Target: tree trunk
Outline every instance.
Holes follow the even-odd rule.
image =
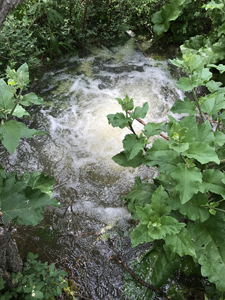
[[[6,18],[9,13],[18,5],[24,1],[25,0],[0,0],[0,29],[1,29]]]
[[[6,280],[8,287],[13,286],[11,278],[10,273],[14,272],[15,273],[22,272],[23,266],[22,260],[21,259],[19,255],[17,246],[13,238],[12,237],[12,233],[11,224],[5,225],[4,222],[2,215],[0,211],[0,277],[2,277]]]

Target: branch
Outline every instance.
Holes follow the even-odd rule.
[[[160,295],[165,297],[170,300],[174,300],[165,293],[159,290],[155,287],[138,278],[134,273],[123,261],[119,260],[118,256],[117,255],[113,257],[111,255],[110,258],[111,260],[115,260],[119,263],[122,264],[122,265],[131,275],[137,282],[144,286],[145,286],[150,289],[154,291]]]
[[[144,121],[138,118],[136,120],[140,123],[145,126],[146,124]],[[170,140],[170,138],[166,137],[164,134],[160,133],[160,136],[167,140]]]

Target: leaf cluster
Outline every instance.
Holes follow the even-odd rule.
[[[1,276],[0,280],[1,300],[18,299],[23,299],[27,300],[34,299],[55,299],[55,297],[61,295],[64,288],[67,288],[67,282],[64,278],[67,274],[67,272],[61,270],[57,270],[54,263],[48,265],[47,261],[46,263],[41,263],[41,261],[37,261],[38,255],[29,252],[25,265],[23,275],[19,272],[16,274],[12,273],[13,282],[15,286],[5,291],[5,281]]]
[[[24,107],[28,107],[34,104],[39,105],[43,104],[43,99],[39,97],[32,92],[26,95],[22,95],[23,90],[26,89],[29,82],[29,77],[28,66],[26,63],[21,66],[15,71],[8,67],[7,70],[8,84],[2,79],[0,79],[0,115],[1,119],[0,130],[0,138],[3,144],[9,152],[12,155],[19,143],[20,138],[30,138],[35,136],[33,135],[46,135],[43,131],[33,129],[29,129],[24,123],[10,119],[14,116],[18,118],[21,118],[25,116],[29,116],[29,114]]]
[[[39,172],[32,173],[26,172],[19,177],[16,172],[5,173],[4,169],[0,164],[0,208],[6,224],[11,220],[13,223],[36,226],[43,218],[44,210],[46,205],[59,206],[58,201],[51,198],[54,185],[54,178]],[[28,64],[23,64],[17,71],[7,68],[8,84],[0,78],[0,111],[1,113],[0,138],[2,142],[11,155],[14,152],[21,138],[31,138],[35,135],[44,135],[46,132],[29,129],[24,123],[11,118],[21,118],[30,114],[24,109],[34,104],[39,105],[43,104],[43,99],[32,92],[23,96],[21,91],[25,90],[29,82]]]
[[[225,286],[222,274],[225,272],[225,245],[222,237],[225,229],[224,206],[225,193],[224,156],[224,146],[225,142],[223,113],[220,112],[224,108],[224,88],[218,83],[210,79],[212,75],[209,69],[211,67],[217,68],[220,72],[224,72],[224,65],[210,65],[206,67],[199,56],[187,51],[182,60],[173,60],[172,63],[181,68],[187,73],[189,77],[182,77],[176,85],[185,91],[192,91],[194,101],[187,99],[175,101],[171,111],[179,114],[183,113],[188,114],[179,121],[170,115],[168,124],[147,123],[140,134],[135,133],[134,121],[145,117],[148,109],[148,103],[144,103],[142,107],[134,107],[133,100],[127,96],[123,99],[117,99],[123,112],[107,116],[109,123],[114,127],[129,128],[132,133],[126,135],[123,141],[123,151],[112,158],[118,164],[125,167],[137,167],[142,164],[148,167],[157,166],[159,174],[154,179],[154,183],[144,182],[137,178],[134,187],[128,195],[123,197],[134,219],[138,220],[138,224],[132,234],[132,246],[148,242],[152,242],[160,247],[160,255],[168,257],[172,255],[179,257],[189,257],[201,267],[201,275],[208,278],[209,282],[213,283],[221,294],[225,291]],[[198,99],[194,89],[201,84],[208,87],[210,93]],[[162,284],[161,280],[157,280],[156,269],[152,267],[150,283]],[[155,135],[162,135],[157,139],[149,146],[151,139]],[[169,264],[173,270],[177,267],[175,258],[174,263]],[[197,122],[196,115],[200,115],[201,123]],[[150,252],[155,251],[154,245]],[[162,283],[166,284],[166,277]],[[164,272],[164,268],[160,273]]]

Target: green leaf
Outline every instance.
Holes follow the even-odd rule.
[[[146,159],[145,164],[150,167],[157,165],[158,165],[158,168],[159,172],[172,172],[173,169],[177,167],[177,164],[182,162],[182,160],[179,153],[174,151],[169,148],[169,146],[168,142],[162,139],[159,139],[155,140],[151,149],[147,149],[146,154]]]
[[[146,115],[148,110],[149,106],[147,102],[145,102],[142,107],[135,107],[134,113],[133,111],[130,115],[131,118],[136,119],[141,118],[145,118]]]
[[[223,198],[225,198],[225,185],[223,182],[223,181],[225,178],[225,174],[218,170],[212,169],[208,170],[206,170],[203,172],[203,176],[202,191],[200,191],[204,193],[210,191],[217,194],[222,195]]]
[[[213,67],[217,69],[222,74],[224,71],[225,73],[225,65],[219,64],[220,65],[209,64],[208,67]],[[225,30],[225,23],[220,27],[223,27],[224,32]],[[220,82],[219,84],[221,84]]]
[[[210,147],[207,143],[201,142],[194,142],[190,144],[189,149],[183,152],[183,154],[189,158],[193,158],[197,160],[202,164],[204,164],[210,162],[215,162],[218,164],[220,163],[219,159],[214,149]]]
[[[136,177],[135,180],[135,184],[132,189],[129,193],[128,195],[121,197],[121,200],[125,200],[126,205],[127,205],[129,210],[131,213],[133,219],[139,219],[136,213],[136,206],[143,206],[151,203],[151,197],[155,190],[156,190],[157,186],[148,182],[141,182],[140,177]]]
[[[37,172],[31,173],[27,172],[22,175],[22,179],[27,181],[27,186],[29,186],[33,189],[40,189],[41,191],[41,192],[45,193],[51,197],[53,192],[55,181],[54,177],[52,177],[48,175],[38,171]]]
[[[148,228],[146,224],[138,224],[135,229],[132,233],[132,239],[131,237],[132,247],[136,247],[137,245],[149,242],[154,240],[150,237],[150,236],[148,232]]]
[[[189,234],[189,233],[186,228],[182,228],[180,232],[176,234],[168,235],[166,236],[165,241],[167,246],[169,246],[172,251],[178,253],[180,256],[189,255],[193,257],[196,257],[196,255],[193,243]]]
[[[183,227],[185,227],[185,224],[183,223],[179,223],[175,218],[168,216],[164,216],[160,218],[153,217],[151,221],[149,222],[148,227],[148,232],[150,236],[154,239],[163,239],[168,235],[174,234],[178,234]]]
[[[53,263],[49,265],[49,270],[50,272],[54,272],[55,270],[55,264]]]
[[[215,144],[220,145],[218,146],[223,146],[225,142],[225,135],[224,133],[220,131],[216,131],[214,134],[215,138]]]
[[[18,179],[16,173],[8,173],[6,177],[3,182],[3,189],[0,195],[1,208],[4,218],[6,224],[11,220],[18,222],[20,224],[31,225],[36,226],[43,218],[44,209],[46,205],[59,206],[58,201],[50,198],[47,194],[43,193],[38,189],[33,189],[27,185],[25,178]]]
[[[190,77],[181,77],[177,83],[176,85],[178,88],[183,90],[184,91],[190,91],[194,88],[198,86],[198,81],[196,77],[188,78]]]
[[[200,184],[202,181],[202,175],[198,168],[194,167],[187,168],[184,164],[178,164],[176,169],[172,170],[171,177],[177,180],[177,184],[175,189],[180,193],[180,199],[182,204],[183,204],[190,200],[194,194],[198,193],[200,189]]]
[[[223,219],[211,215],[209,219],[204,223],[188,223],[188,230],[192,239],[193,240],[197,256],[198,262],[201,266],[201,270],[202,276],[208,277],[209,281],[216,284],[217,289],[220,291],[225,291],[225,283],[224,279],[225,273],[225,254],[224,250],[225,246],[224,238],[223,237],[225,233],[225,224]]]
[[[0,89],[0,111],[7,112],[5,113],[10,113],[14,105],[14,95],[10,92],[6,90]]]
[[[0,124],[0,135],[2,135],[2,142],[10,154],[13,154],[19,143],[20,137],[20,127],[18,126],[18,122],[11,120],[3,124]]]
[[[127,134],[124,139],[123,141],[123,145],[127,155],[128,160],[132,159],[144,148],[145,144],[145,137],[139,137],[139,139],[136,135],[132,134]]]
[[[197,133],[197,125],[195,116],[189,116],[185,117],[179,122],[178,122],[173,118],[170,117],[172,116],[167,116],[169,117],[171,121],[167,126],[167,131],[170,138],[177,141],[184,143],[190,143],[194,141]]]
[[[129,126],[130,122],[131,124],[132,122],[131,118],[126,118],[124,114],[122,113],[118,113],[114,114],[111,114],[107,115],[108,120],[109,124],[110,124],[114,127],[118,127],[122,129],[123,128]]]
[[[0,90],[3,90],[8,91],[14,94],[16,94],[16,88],[13,87],[6,84],[6,82],[2,79],[0,79]]]
[[[204,99],[204,103],[201,106],[201,110],[209,115],[217,114],[220,110],[225,108],[225,103],[224,94],[210,94],[206,96],[201,98],[202,99]]]
[[[189,143],[180,143],[173,140],[172,140],[170,141],[169,142],[169,148],[172,149],[177,152],[180,153],[188,149],[189,147]]]
[[[213,80],[210,80],[206,85],[206,86],[209,90],[211,93],[212,93],[219,90],[221,85],[223,84],[221,82],[217,82]]]
[[[131,97],[131,100],[127,94],[124,99],[116,98],[116,99],[121,106],[123,108],[121,109],[127,112],[133,110],[134,106],[133,100]]]
[[[210,122],[207,119],[207,121],[198,126],[198,129],[195,140],[197,142],[207,142],[209,145],[213,143],[215,139]]]
[[[25,115],[28,115],[29,117],[29,114],[22,106],[18,104],[15,109],[13,113],[13,116],[15,116],[19,118],[21,118]]]
[[[131,167],[135,168],[140,166],[144,162],[144,158],[143,151],[140,151],[133,159],[129,159],[128,160],[126,151],[124,151],[112,157],[112,160],[121,166],[126,167]]]
[[[176,210],[178,209],[183,215],[188,217],[189,219],[194,221],[199,219],[202,222],[206,221],[209,217],[209,213],[207,208],[205,206],[208,202],[208,198],[206,194],[203,194],[199,192],[197,194],[193,195],[193,197],[187,202],[183,204],[181,203],[179,198],[177,197],[171,197],[169,200],[169,205],[170,203],[172,209]]]
[[[159,186],[154,192],[151,199],[151,208],[154,212],[160,216],[165,216],[169,214],[171,210],[170,206],[167,203],[167,201],[169,197],[167,193],[168,192],[165,192],[163,187],[161,186]]]
[[[203,7],[207,10],[209,9],[212,10],[218,8],[216,9],[221,9],[225,6],[224,5],[221,1],[221,3],[217,3],[213,0],[211,1],[206,4],[205,3]]]
[[[33,129],[29,129],[25,124],[21,122],[17,122],[18,126],[20,129],[20,134],[21,138],[32,138],[36,135],[47,135],[44,131]]]
[[[186,97],[185,97],[183,101],[181,100],[176,100],[173,105],[171,109],[170,110],[174,113],[178,113],[180,114],[185,113],[189,113],[190,115],[194,115],[198,113],[196,109],[196,107],[195,102],[191,101]]]
[[[143,129],[142,131],[147,138],[148,138],[155,135],[159,135],[162,130],[161,127],[164,123],[163,122],[161,123],[149,123],[151,122],[147,123],[144,127],[144,131]]]
[[[165,238],[166,235],[175,234],[179,232],[185,225],[186,224],[180,223],[175,219],[174,218],[169,216],[165,216],[166,212],[170,211],[169,207],[166,203],[166,199],[164,199],[165,203],[163,209],[162,207],[163,213],[164,211],[163,216],[159,215],[157,211],[154,210],[155,207],[151,205],[147,204],[144,208],[140,207],[136,207],[136,211],[138,215],[141,219],[139,224],[147,225],[148,229],[148,233],[151,238],[156,239],[160,239]],[[157,190],[154,192],[157,193]]]
[[[31,92],[32,93],[27,94],[22,97],[22,100],[20,100],[20,104],[24,106],[29,106],[33,104],[38,105],[40,105],[44,103],[43,99],[37,96],[35,93]]]
[[[35,290],[32,294],[33,296],[31,297],[35,297],[37,299],[43,299],[44,296],[42,292],[38,290]]]

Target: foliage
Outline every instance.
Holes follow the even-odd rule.
[[[7,224],[11,219],[15,223],[36,226],[43,218],[44,209],[46,205],[59,206],[57,200],[51,198],[54,185],[54,178],[51,177],[40,172],[36,172],[32,174],[26,172],[19,179],[15,171],[7,174],[1,166],[0,173],[0,202],[1,212],[4,216],[4,220]],[[23,96],[22,93],[29,83],[29,74],[27,64],[23,64],[17,71],[7,68],[8,85],[3,79],[0,79],[0,108],[1,113],[0,138],[3,144],[11,155],[13,153],[18,145],[20,138],[30,138],[36,135],[43,135],[45,132],[27,128],[27,127],[24,123],[10,119],[14,116],[20,118],[29,114],[24,107],[28,107],[33,104],[40,105],[43,103],[43,99],[38,97],[35,93],[30,93]]]
[[[18,177],[17,172],[10,172],[6,174],[4,169],[0,164],[0,209],[5,221],[6,225],[11,221],[18,224],[31,225],[36,226],[43,218],[44,210],[47,205],[56,206],[60,206],[57,200],[51,198],[54,185],[54,178],[39,172],[32,173],[27,172]],[[15,71],[8,67],[7,70],[8,84],[2,79],[0,79],[0,114],[1,119],[0,130],[0,138],[3,144],[11,155],[18,145],[20,138],[30,138],[38,134],[43,136],[46,132],[29,129],[25,124],[12,118],[21,118],[29,114],[24,107],[28,107],[34,104],[41,105],[44,100],[33,93],[22,95],[22,93],[26,88],[29,83],[29,78],[28,65],[25,63]],[[1,299],[52,299],[62,293],[62,288],[67,287],[66,283],[63,279],[67,272],[55,270],[55,265],[51,264],[49,267],[47,262],[44,264],[36,261],[37,256],[29,253],[23,276],[20,272],[17,274],[10,274],[15,285],[10,290],[2,276],[0,279],[0,289],[4,294],[1,293]]]
[[[132,123],[135,119],[144,118],[147,112],[148,104],[144,103],[142,107],[134,107],[133,100],[127,96],[123,99],[117,99],[124,112],[108,115],[108,121],[114,127],[128,127],[132,133],[126,135],[123,141],[124,151],[114,156],[113,160],[121,166],[137,167],[142,164],[148,167],[158,166],[159,175],[154,179],[154,183],[142,182],[138,177],[132,191],[124,198],[134,218],[138,220],[138,224],[132,234],[132,246],[148,242],[155,242],[149,252],[150,257],[156,246],[161,255],[166,257],[170,261],[171,255],[185,258],[192,258],[193,263],[197,261],[201,269],[202,278],[207,277],[210,283],[214,284],[220,293],[225,292],[225,286],[222,274],[225,274],[225,247],[223,238],[225,227],[225,200],[224,150],[225,139],[224,130],[224,115],[220,113],[225,107],[225,90],[220,83],[210,80],[212,76],[210,67],[216,67],[220,72],[224,72],[224,65],[204,67],[204,61],[197,55],[188,52],[183,56],[183,60],[174,60],[170,62],[186,71],[189,77],[183,77],[178,81],[177,86],[185,91],[192,91],[194,103],[187,98],[175,101],[171,111],[178,114],[183,113],[190,114],[179,121],[170,116],[168,124],[161,124],[149,123],[145,125],[141,133],[136,133]],[[163,276],[164,267],[159,271],[158,263],[153,263],[147,277],[150,283],[158,287],[167,283],[167,276]],[[199,85],[208,87],[210,93],[197,99],[195,90]],[[168,139],[159,138],[155,140],[150,148],[149,144],[152,136],[159,135],[162,131],[167,132]],[[173,257],[172,270],[176,268],[176,259]],[[194,115],[198,113],[201,120],[200,125]],[[184,299],[179,297],[175,295],[173,299]]]
[[[225,44],[224,36],[225,32],[225,15],[224,2],[223,0],[211,1],[206,4],[205,1],[174,0],[172,0],[170,4],[165,4],[161,9],[153,15],[152,20],[154,24],[153,31],[159,36],[171,29],[173,36],[172,40],[174,41],[185,42],[181,47],[181,51],[183,55],[190,51],[203,59],[205,64],[219,61],[225,58],[223,49]]]
[[[24,123],[17,121],[11,119],[13,115],[19,118],[30,114],[23,108],[28,107],[33,104],[38,105],[43,104],[43,99],[38,97],[34,93],[30,93],[23,96],[22,95],[23,90],[25,89],[29,82],[29,77],[28,66],[26,63],[19,67],[17,71],[13,70],[8,67],[7,70],[8,84],[2,79],[0,79],[0,114],[1,119],[0,130],[0,138],[3,144],[9,152],[12,155],[18,145],[20,138],[27,137],[31,138],[35,135],[45,135],[44,131],[38,131],[33,129],[29,129]],[[17,94],[17,89],[19,91]]]
[[[11,172],[1,177],[1,182],[0,205],[4,220],[7,224],[12,219],[14,223],[27,225],[31,225],[36,226],[43,218],[44,209],[46,205],[54,206],[59,206],[57,199],[52,199],[51,197],[54,184],[54,178],[44,174],[40,172],[31,173],[27,172],[22,175],[20,179],[18,177],[16,172]]]
[[[151,30],[151,15],[158,10],[165,0],[140,0],[136,1],[132,0],[114,0],[110,1],[106,0],[81,1],[73,0],[69,1],[63,0],[58,1],[48,0],[26,0],[17,7],[7,18],[1,31],[0,40],[0,50],[1,64],[0,76],[4,76],[7,65],[12,68],[17,68],[25,62],[28,64],[30,70],[63,54],[74,52],[79,45],[85,45],[95,42],[107,43],[108,45],[125,37],[125,31],[131,29],[136,31]]]
[[[0,280],[1,300],[16,299],[23,299],[27,300],[34,299],[55,299],[55,297],[62,294],[62,289],[67,288],[67,282],[62,278],[67,275],[67,272],[60,270],[56,270],[54,262],[48,266],[48,262],[42,263],[36,260],[38,256],[28,252],[27,262],[25,264],[23,275],[19,272],[16,274],[12,273],[13,283],[16,285],[9,290],[5,291],[5,281],[2,277]]]

